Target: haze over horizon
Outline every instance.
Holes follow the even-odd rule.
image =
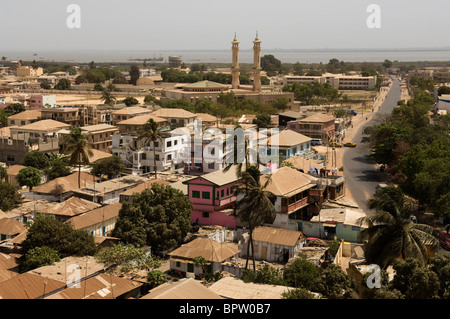
[[[201,0],[183,1],[179,0],[159,1],[127,0],[96,1],[80,0],[69,1],[53,0],[19,0],[2,4],[2,18],[0,22],[1,52],[22,51],[48,51],[87,50],[132,51],[147,50],[162,51],[185,50],[229,50],[235,31],[242,50],[250,49],[257,30],[265,50],[350,50],[446,49],[450,47],[450,42],[443,32],[450,29],[450,22],[447,18],[450,4],[447,0],[436,0],[427,2],[415,0],[410,1],[400,0],[394,2],[386,0],[369,1],[365,0],[345,0],[337,2],[332,0],[306,1],[280,0],[276,2],[265,0],[258,1],[252,0],[243,1],[231,0],[224,2]],[[70,3],[78,4],[81,9],[81,29],[69,29],[65,23],[69,15],[65,10]],[[381,29],[368,29],[366,22],[370,14],[366,9],[373,2],[381,7]]]

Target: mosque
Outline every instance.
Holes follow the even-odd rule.
[[[269,87],[263,88],[261,84],[261,42],[257,33],[253,45],[253,49],[254,55],[251,75],[253,82],[251,86],[241,85],[239,79],[240,75],[239,58],[239,42],[235,35],[232,44],[232,65],[231,69],[232,81],[231,85],[208,81],[202,81],[194,83],[177,85],[174,89],[170,89],[162,91],[162,96],[168,99],[183,99],[194,103],[199,99],[208,99],[216,103],[221,93],[228,93],[233,92],[234,96],[237,100],[241,100],[252,99],[262,104],[273,105],[278,98],[286,97],[290,106],[293,106],[294,100],[294,94],[290,92],[283,92]]]

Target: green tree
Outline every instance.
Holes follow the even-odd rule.
[[[123,103],[128,107],[139,104],[139,102],[136,98],[132,97],[127,97],[121,102]]]
[[[255,272],[248,269],[244,270],[242,277],[240,279],[247,283],[251,282],[259,284],[278,285],[284,285],[284,281],[283,279],[282,272],[278,269],[271,266],[265,263],[262,267]]]
[[[49,180],[52,180],[57,178],[66,176],[71,174],[71,169],[69,165],[69,158],[56,155],[55,155],[50,158],[50,161],[49,166],[44,169],[44,172],[47,176]]]
[[[387,59],[385,59],[383,63],[383,67],[387,69],[387,68],[391,68],[393,64],[393,62]]]
[[[150,271],[161,266],[161,262],[160,259],[150,254],[146,248],[137,246],[131,244],[117,243],[119,244],[114,244],[110,247],[101,250],[94,256],[98,262],[106,264],[110,268],[112,272],[117,271],[123,274],[131,274],[141,270]]]
[[[256,124],[258,129],[262,128],[266,128],[270,127],[271,123],[271,116],[268,114],[258,114],[253,120],[253,124]]]
[[[48,156],[44,153],[40,151],[36,150],[34,151],[28,152],[24,157],[24,165],[36,168],[40,170],[42,170],[46,168],[50,165],[50,160]]]
[[[306,289],[304,288],[297,288],[293,289],[289,289],[288,291],[282,293],[282,295],[281,299],[318,299],[315,295]]]
[[[30,250],[40,247],[46,246],[56,251],[61,258],[64,258],[68,256],[78,256],[93,255],[98,251],[94,239],[86,230],[75,230],[71,223],[63,223],[50,216],[45,217],[39,214],[37,214],[28,230],[26,238],[22,243],[22,251],[25,256]]]
[[[108,176],[108,180],[120,174],[125,168],[122,159],[118,156],[112,156],[99,160],[92,164],[91,174],[99,177]]]
[[[444,95],[450,94],[450,87],[448,86],[440,86],[438,89],[438,96],[440,96],[444,94],[446,94]]]
[[[273,105],[276,109],[280,110],[284,110],[290,108],[289,103],[289,99],[286,97],[281,97],[276,100],[275,101]]]
[[[59,80],[55,86],[55,89],[58,90],[70,90],[71,88],[71,84],[70,80],[63,78]]]
[[[8,173],[7,174],[7,170],[4,166],[0,166],[0,181],[5,181],[7,177]]]
[[[50,90],[51,88],[51,86],[48,80],[43,80],[40,84],[40,88],[41,88],[45,90]]]
[[[153,143],[153,155],[154,165],[155,179],[157,179],[157,175],[156,154],[156,149],[155,144],[158,140],[162,142],[162,133],[163,129],[160,127],[158,125],[153,119],[149,119],[148,122],[143,125],[143,126],[139,131],[139,139],[143,139],[144,145],[150,145],[150,143]]]
[[[284,272],[284,276],[286,284],[291,287],[307,289],[309,291],[313,290],[315,286],[315,281],[319,276],[321,272],[321,269],[312,263],[307,260],[304,255],[300,255],[299,257],[294,259],[292,263],[288,265]]]
[[[405,296],[408,299],[433,299],[438,298],[438,293],[440,288],[440,284],[439,279],[436,273],[427,268],[423,267],[416,269],[410,279],[408,290],[406,291]]]
[[[376,210],[373,216],[361,218],[360,221],[368,223],[369,227],[362,231],[363,236],[367,234],[369,239],[366,248],[365,254],[366,260],[370,263],[375,263],[384,269],[399,257],[407,258],[412,257],[416,258],[423,263],[427,263],[429,256],[427,250],[426,244],[431,244],[431,249],[436,248],[438,244],[437,239],[432,235],[433,227],[423,224],[415,224],[411,219],[413,204],[411,199],[407,198],[400,189],[394,186],[388,186],[377,190],[375,197],[369,200],[369,208]]]
[[[344,273],[340,267],[334,264],[329,264],[321,273],[319,277],[316,280],[316,286],[314,290],[322,295],[326,298],[331,299],[341,299],[345,298],[351,290],[351,281],[347,274]]]
[[[6,108],[4,109],[6,113],[11,114],[9,115],[14,115],[22,112],[26,110],[25,106],[21,103],[10,103],[12,104],[8,104]]]
[[[104,90],[104,88],[101,83],[97,83],[94,85],[94,89],[93,87],[94,91],[96,91],[103,92]]]
[[[27,251],[23,262],[20,267],[21,272],[31,271],[30,270],[44,266],[51,265],[56,262],[61,261],[57,251],[49,247],[45,246],[36,247]]]
[[[150,188],[133,196],[133,202],[124,202],[119,214],[112,236],[120,238],[123,242],[131,244],[147,245],[151,247],[154,252],[159,252],[176,247],[182,243],[190,230],[191,232],[191,215],[192,205],[187,197],[180,191],[173,188],[169,185],[160,185],[154,182]]]
[[[163,272],[159,270],[151,270],[153,271],[149,271],[147,277],[147,282],[148,282],[150,286],[149,288],[152,289],[163,284],[168,281],[167,275]]]
[[[130,79],[130,84],[136,85],[138,78],[139,80],[140,73],[139,68],[136,64],[132,64],[129,71]]]
[[[104,89],[102,92],[102,95],[100,99],[104,102],[104,104],[108,105],[112,105],[116,102],[116,98],[113,96],[112,91],[108,89]]]
[[[257,165],[250,165],[242,174],[242,180],[237,185],[237,192],[243,194],[243,196],[236,204],[236,214],[241,221],[249,227],[249,236],[247,250],[246,268],[247,270],[250,251],[253,259],[253,270],[256,271],[255,266],[253,238],[253,233],[254,229],[264,223],[272,223],[276,215],[276,211],[274,205],[275,199],[275,195],[266,189],[270,181],[270,175],[262,185],[260,179],[261,173]]]
[[[80,75],[76,77],[75,80],[75,84],[79,85],[83,83],[88,83],[88,81],[85,76],[81,75]]]
[[[22,196],[21,194],[17,192],[16,188],[9,183],[5,181],[0,181],[0,209],[4,211],[6,211],[10,210],[14,208],[22,202]]]
[[[78,187],[81,188],[81,166],[86,165],[90,163],[89,157],[93,156],[92,150],[92,144],[88,141],[87,136],[83,133],[79,127],[74,127],[71,131],[66,137],[64,141],[65,151],[70,155],[69,164],[73,166],[78,166],[79,171],[78,176]]]
[[[33,167],[27,167],[20,170],[17,176],[17,180],[20,186],[27,186],[31,192],[33,187],[38,186],[40,185],[41,181],[41,174],[39,170]]]

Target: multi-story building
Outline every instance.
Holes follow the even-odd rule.
[[[56,95],[48,95],[41,94],[37,95],[32,95],[30,96],[29,105],[31,109],[35,109],[37,108],[39,109],[45,107],[50,107],[55,108],[56,106]]]
[[[39,110],[28,110],[9,116],[7,119],[8,126],[22,126],[30,124],[35,122],[41,119],[41,111]]]
[[[328,83],[335,88],[341,90],[370,90],[375,88],[376,82],[376,76],[367,76],[351,75],[333,74],[327,73],[320,76],[285,76],[283,79],[283,83],[285,86],[287,84],[291,85],[294,83],[304,84],[307,83],[312,83],[316,82],[322,84]]]
[[[137,106],[133,106],[131,107],[126,107],[119,110],[117,110],[111,113],[112,117],[112,125],[116,125],[117,123],[139,115],[148,114],[153,112],[153,111],[144,107]]]
[[[274,155],[278,153],[280,158],[284,160],[290,157],[295,156],[301,156],[307,158],[311,158],[315,156],[315,152],[311,148],[311,144],[312,138],[306,136],[300,133],[290,130],[283,130],[271,136],[266,139],[260,139],[258,143],[259,143],[259,148],[260,154],[266,152],[267,152],[267,155]]]
[[[96,125],[85,126],[81,127],[81,131],[86,135],[88,142],[92,144],[92,149],[99,150],[105,152],[109,152],[112,146],[112,136],[118,133],[119,131],[117,127],[112,125],[104,124],[100,124]],[[61,147],[63,147],[64,141],[64,136],[70,134],[70,130],[61,130],[59,133],[62,138],[60,140]]]
[[[335,117],[333,116],[321,113],[317,113],[299,120],[291,121],[287,123],[287,129],[300,133],[313,139],[313,141],[319,141],[324,144],[327,143],[333,139],[335,132]]]
[[[167,120],[169,125],[173,128],[182,127],[193,124],[197,117],[195,114],[190,112],[183,109],[173,108],[160,108],[151,114],[160,118],[163,118]]]
[[[16,69],[16,74],[19,78],[20,76],[27,77],[37,77],[43,74],[43,68],[41,67],[35,68],[37,69],[27,66],[21,66]]]
[[[25,156],[28,152],[36,150],[46,153],[53,154],[57,154],[60,152],[59,135],[60,130],[69,128],[71,125],[51,120],[41,120],[27,125],[10,127],[10,132],[9,136],[4,136],[0,141],[0,161],[10,164],[22,164]]]
[[[65,107],[59,107],[43,108],[41,109],[42,119],[47,120],[47,119],[56,121],[68,124],[73,127],[82,125],[82,109],[79,107],[72,107],[69,106]]]
[[[150,113],[146,114],[133,117],[127,119],[116,123],[120,133],[123,134],[137,134],[144,124],[145,124],[151,119],[157,123],[159,127],[168,127],[168,123],[167,119],[161,118],[154,115]]]
[[[236,185],[238,181],[235,166],[227,171],[219,170],[182,182],[188,186],[188,193],[189,199],[193,205],[193,209],[191,213],[191,218],[192,222],[196,222],[201,225],[219,225],[224,227],[233,228],[237,227],[237,219],[234,213],[234,209],[237,197],[236,190]]]
[[[178,160],[185,148],[187,141],[183,135],[175,135],[168,131],[162,133],[162,139],[145,145],[143,140],[139,138],[138,134],[126,133],[117,134],[112,137],[112,154],[121,157],[126,167],[131,168],[134,174],[141,174],[150,172],[154,172],[154,166],[156,161],[156,167],[158,171],[173,170],[184,168],[184,164]]]

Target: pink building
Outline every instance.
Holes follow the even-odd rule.
[[[39,109],[46,106],[49,107],[56,107],[56,95],[31,95],[30,99],[29,100],[29,108],[32,109]]]
[[[230,228],[235,228],[237,224],[237,219],[235,215],[234,209],[236,201],[236,197],[235,186],[238,181],[234,166],[226,172],[220,170],[197,177],[189,180],[183,183],[188,185],[188,195],[190,200],[193,205],[191,216],[192,223],[198,220],[199,225],[218,225]]]

